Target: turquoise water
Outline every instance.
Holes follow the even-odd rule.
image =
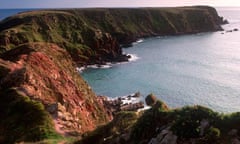
[[[191,105],[198,104],[207,106],[221,112],[229,112],[240,111],[240,31],[229,33],[224,32],[204,33],[192,35],[163,37],[144,39],[141,43],[137,43],[131,48],[123,50],[126,53],[134,54],[140,58],[128,63],[117,64],[98,69],[90,68],[86,70],[81,74],[97,94],[102,95],[106,95],[112,97],[127,95],[139,91],[143,97],[150,93],[153,93],[168,104],[169,106],[174,108],[186,105]],[[240,8],[219,8],[218,12],[230,21],[231,24],[223,26],[225,30],[230,30],[234,28],[240,29]],[[30,9],[0,9],[0,20],[17,13],[32,10]]]
[[[140,58],[135,61],[132,61],[128,63],[116,64],[113,65],[109,68],[104,67],[98,69],[90,68],[86,70],[81,74],[97,94],[113,97],[125,95],[139,91],[143,97],[150,93],[154,93],[159,98],[166,102],[169,106],[174,108],[186,105],[193,105],[200,104],[221,112],[229,112],[240,111],[240,31],[234,32],[223,32],[203,33],[192,35],[176,36],[160,37],[145,39],[141,42],[136,44],[132,47],[124,50],[125,53],[134,54]],[[219,9],[219,13],[230,21],[230,24],[224,26],[224,30],[230,30],[236,28],[240,29],[240,13],[239,9],[229,9]]]

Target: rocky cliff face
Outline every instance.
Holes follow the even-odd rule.
[[[221,30],[220,24],[222,20],[217,14],[216,9],[209,7],[182,7],[178,8],[145,8],[133,9],[129,8],[119,9],[80,9],[58,10],[45,10],[22,13],[8,18],[0,22],[0,45],[1,51],[5,51],[27,42],[52,42],[66,49],[77,63],[81,65],[88,64],[118,61],[123,61],[127,60],[127,56],[123,55],[119,43],[123,45],[128,45],[138,39],[137,38],[161,35],[173,35]]]
[[[102,101],[98,100],[92,90],[80,76],[77,72],[75,63],[81,65],[128,60],[127,56],[122,54],[121,48],[119,44],[129,44],[138,38],[143,37],[162,35],[172,35],[221,30],[220,24],[221,19],[213,8],[207,7],[183,7],[181,8],[154,8],[132,9],[83,9],[61,10],[44,10],[22,13],[8,18],[0,22],[0,119],[0,142],[11,143],[18,141],[39,140],[45,138],[49,135],[54,134],[54,129],[59,133],[65,134],[82,133],[93,129],[100,125],[105,123],[111,119],[111,116],[104,107]],[[130,114],[130,119],[136,116]]]
[[[92,90],[80,76],[76,70],[75,65],[72,61],[70,55],[63,49],[54,44],[42,43],[32,43],[28,44],[25,44],[18,47],[3,54],[0,60],[1,72],[0,85],[1,95],[9,95],[3,92],[13,88],[16,93],[21,93],[20,97],[24,97],[29,98],[34,101],[39,102],[44,106],[43,110],[49,112],[55,123],[55,128],[58,132],[63,134],[80,133],[92,130],[98,125],[104,124],[111,119],[111,114],[108,115],[102,104],[98,100]],[[7,110],[6,106],[10,108],[12,102],[1,99],[1,101],[6,107],[2,108]],[[0,135],[3,135],[6,128],[0,121]],[[6,112],[7,113],[0,118],[15,117]],[[25,121],[26,117],[22,117],[15,121]],[[32,120],[34,121],[38,121],[38,115]],[[7,135],[4,139],[10,139]],[[23,127],[22,129],[27,129],[27,127]]]

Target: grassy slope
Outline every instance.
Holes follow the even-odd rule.
[[[45,10],[22,13],[8,18],[0,22],[0,47],[2,51],[10,49],[20,44],[28,42],[50,42],[55,43],[64,48],[70,53],[74,60],[80,64],[89,63],[97,63],[103,61],[112,61],[123,60],[121,58],[122,54],[118,42],[122,44],[128,44],[134,41],[138,38],[143,37],[159,35],[170,35],[192,33],[220,30],[219,18],[214,8],[208,7],[183,7],[179,8],[143,8],[133,9],[129,8],[121,9],[79,9],[57,10]]]
[[[1,61],[1,94],[1,118],[6,120],[0,121],[0,132],[1,134],[0,141],[12,142],[25,140],[26,141],[38,140],[46,138],[55,137],[55,134],[51,120],[40,102],[29,98],[28,92],[38,100],[44,95],[43,100],[52,102],[57,101],[64,105],[63,100],[68,100],[65,106],[72,115],[76,105],[72,105],[73,100],[78,101],[78,98],[71,100],[66,97],[64,89],[57,89],[59,87],[51,80],[55,80],[55,75],[45,67],[47,63],[54,64],[61,70],[56,70],[57,73],[67,69],[63,62],[64,52],[58,57],[55,52],[50,50],[52,47],[43,43],[48,42],[55,43],[64,48],[69,52],[74,60],[80,64],[93,63],[104,61],[112,61],[121,56],[121,50],[115,38],[121,43],[128,43],[133,41],[140,37],[159,35],[164,35],[190,33],[219,30],[218,17],[213,9],[208,7],[189,7],[185,8],[176,8],[128,9],[87,9],[65,10],[49,10],[25,13],[20,14],[6,19],[0,22],[0,46],[3,58],[11,62]],[[93,93],[82,80],[77,77],[77,73],[73,70],[73,65],[69,64],[72,69],[68,70],[68,75],[72,78],[69,82],[75,81],[76,91],[80,91],[81,95],[80,101],[84,99],[86,109],[92,111],[85,111],[90,117],[85,117],[84,113],[78,114],[82,125],[86,127],[85,131],[93,128],[97,125],[107,120],[101,106],[97,106],[92,98]],[[130,123],[121,122],[126,119],[121,116],[120,125],[115,126],[113,121],[110,125],[110,129],[117,137],[123,130],[129,132],[130,126],[134,123],[136,116],[132,114],[126,114]],[[8,66],[12,61],[12,66],[19,65],[25,60],[24,67],[14,72]],[[24,52],[28,42],[44,42],[30,45],[30,51]],[[58,78],[56,83],[63,83],[67,76]],[[41,63],[41,59],[48,55],[49,61]],[[14,78],[6,81],[5,77],[11,70],[10,78]],[[26,75],[30,75],[33,71],[33,79],[27,79]],[[40,54],[31,48],[36,47]],[[18,105],[21,105],[21,110]],[[44,57],[37,57],[43,55]]]

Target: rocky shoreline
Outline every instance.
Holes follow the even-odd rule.
[[[222,30],[221,25],[227,22],[222,17],[218,16],[217,12],[214,8],[206,6],[194,6],[192,7],[160,8],[140,8],[136,9],[126,8],[105,8],[75,9],[43,10],[24,12],[14,16],[5,19],[0,22],[0,48],[2,52],[7,51],[23,43],[34,42],[43,42],[54,43],[68,51],[72,58],[79,66],[83,66],[95,64],[104,64],[108,62],[119,62],[128,61],[129,57],[122,53],[122,47],[128,47],[132,45],[132,43],[142,38],[158,36],[174,35],[191,34],[196,33]]]
[[[214,8],[205,6],[196,6],[194,7],[164,8],[128,8],[124,9],[118,8],[75,9],[41,10],[22,13],[10,17],[0,21],[0,117],[3,119],[0,122],[0,143],[17,143],[26,141],[31,142],[54,138],[62,138],[61,134],[78,135],[88,135],[89,131],[101,129],[101,126],[106,128],[104,132],[98,133],[95,139],[91,139],[91,141],[100,140],[92,143],[107,143],[107,141],[136,141],[125,137],[132,135],[132,138],[138,138],[144,143],[148,142],[149,138],[158,135],[154,131],[156,127],[163,126],[167,124],[176,124],[175,132],[181,134],[181,130],[177,129],[189,130],[178,123],[173,123],[178,119],[179,110],[172,114],[164,103],[153,99],[148,102],[153,108],[144,112],[137,113],[134,111],[144,107],[143,102],[126,103],[127,99],[132,100],[140,96],[137,93],[133,96],[122,97],[117,99],[109,100],[105,97],[98,97],[87,83],[82,78],[76,69],[77,66],[84,66],[94,64],[100,65],[109,62],[127,61],[129,57],[122,53],[122,49],[120,45],[127,45],[141,38],[155,36],[175,35],[215,31],[222,30],[221,26],[223,19],[219,16]],[[197,120],[197,124],[204,118],[202,117]],[[136,129],[131,126],[140,124]]]
[[[106,108],[114,115],[119,112],[122,111],[137,111],[141,109],[146,109],[147,107],[141,99],[141,94],[138,92],[127,96],[122,96],[114,98],[110,98],[105,96],[98,96],[98,99],[103,102]]]

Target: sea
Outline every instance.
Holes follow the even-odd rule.
[[[169,36],[155,37],[144,39],[140,39],[133,43],[132,47],[123,49],[124,53],[132,55],[132,57],[129,62],[110,64],[99,67],[92,65],[79,73],[90,85],[97,95],[103,95],[113,97],[128,95],[139,91],[143,100],[148,94],[152,93],[167,104],[170,108],[176,108],[188,105],[200,105],[208,107],[219,112],[227,113],[240,111],[240,7],[219,7],[217,10],[219,14],[229,21],[229,24],[223,25],[224,31],[211,32],[177,36]],[[0,12],[0,20],[19,12],[33,10],[31,9],[2,9]]]

